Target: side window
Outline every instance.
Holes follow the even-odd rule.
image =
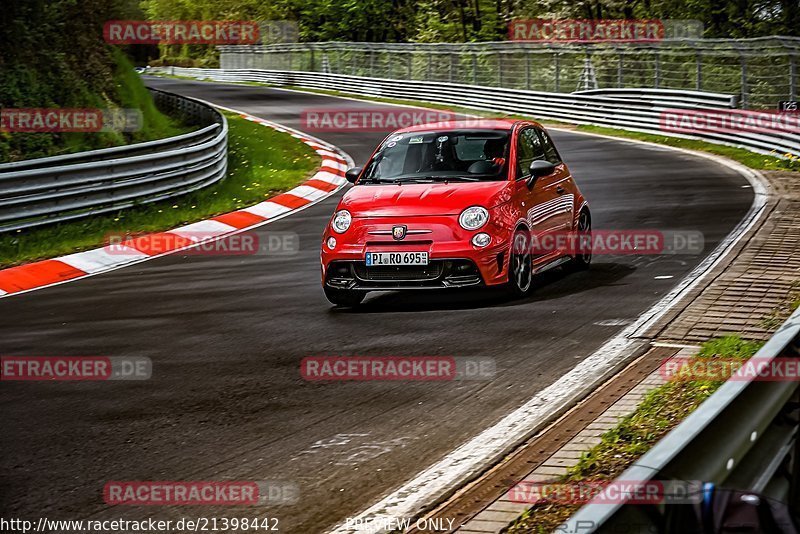
[[[551,139],[547,133],[541,130],[538,132],[541,137],[546,160],[552,163],[556,164],[560,164],[562,161]]]
[[[545,159],[545,152],[541,140],[533,128],[527,128],[520,133],[518,140],[517,160],[518,172],[517,176],[521,178],[529,175],[529,168],[532,161],[541,159]]]

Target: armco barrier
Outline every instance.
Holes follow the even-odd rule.
[[[0,165],[0,233],[109,212],[179,196],[214,183],[224,178],[227,170],[227,145],[228,127],[225,117],[210,106],[192,99],[159,91],[152,91],[159,108],[170,114],[181,115],[189,122],[199,126],[198,130],[180,136],[119,147],[23,161]]]
[[[713,484],[715,488],[751,491],[792,506],[797,514],[800,509],[800,443],[798,439],[798,381],[761,381],[744,379],[725,383],[696,410],[619,477],[620,481],[677,480],[698,481]],[[675,518],[687,513],[686,503],[659,507],[625,504],[588,504],[577,512],[563,528],[563,532],[674,532]],[[754,356],[759,359],[800,358],[800,309],[798,309]]]
[[[163,67],[150,69],[151,73],[164,73],[225,82],[250,81],[275,85],[334,90],[363,95],[414,100],[493,111],[505,114],[518,114],[578,124],[589,124],[694,139],[744,148],[759,153],[800,154],[800,134],[782,131],[771,131],[767,133],[745,132],[702,132],[692,135],[663,131],[660,126],[661,113],[671,108],[698,109],[729,107],[732,97],[728,95],[705,95],[701,100],[695,92],[682,99],[671,98],[668,103],[661,99],[641,99],[624,96],[604,96],[540,92],[439,82],[371,78],[315,72],[275,71],[248,69],[233,70]]]

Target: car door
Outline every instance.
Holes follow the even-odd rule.
[[[530,165],[532,161],[546,159],[541,139],[533,125],[520,130],[517,138],[516,155],[516,182],[515,187],[518,205],[529,226],[532,236],[532,254],[534,263],[548,260],[552,257],[560,254],[552,248],[552,242],[547,236],[561,229],[563,223],[559,195],[553,182],[552,176],[539,177],[529,186],[528,181],[530,174]]]
[[[575,195],[576,188],[574,184],[574,181],[568,168],[563,162],[550,137],[543,129],[536,128],[547,161],[556,165],[554,173],[546,178],[550,187],[553,187],[558,198],[559,208],[559,212],[556,216],[558,220],[556,225],[561,229],[566,231],[572,230],[575,213],[575,206],[576,202]]]

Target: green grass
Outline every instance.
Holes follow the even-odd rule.
[[[252,205],[293,187],[307,178],[320,164],[320,158],[306,145],[289,135],[241,118],[232,114],[226,114],[229,124],[229,165],[227,177],[218,184],[173,200],[140,206],[110,214],[94,216],[81,220],[8,234],[0,235],[0,268],[96,247],[104,243],[108,234],[161,231]]]
[[[484,117],[535,120],[551,127],[563,127],[585,132],[645,141],[692,150],[702,151],[726,157],[754,169],[765,170],[785,170],[800,171],[800,156],[789,154],[789,159],[783,159],[776,156],[761,155],[744,149],[700,141],[654,134],[643,133],[626,130],[589,125],[574,125],[557,121],[538,119],[534,117],[515,114],[506,114],[456,106],[448,106],[412,100],[368,96],[325,89],[315,89],[296,86],[277,86],[255,82],[231,82],[243,85],[272,87],[317,93],[333,96],[340,96],[370,101],[428,108]]]
[[[786,321],[791,314],[800,307],[800,281],[797,281],[792,284],[789,294],[779,306],[763,318],[761,322],[761,326],[768,330],[776,330],[782,323]]]
[[[635,411],[621,420],[617,425],[602,436],[600,443],[582,455],[578,463],[569,469],[566,475],[559,477],[558,482],[565,483],[587,481],[611,480],[617,477],[721,386],[724,382],[703,380],[685,381],[677,380],[668,382],[648,392]],[[570,517],[581,506],[552,502],[548,503],[537,503],[520,516],[508,529],[509,534],[518,534],[534,532],[551,532]],[[702,345],[696,358],[748,359],[756,353],[763,343],[748,341],[734,335],[710,340]]]
[[[777,157],[758,154],[744,149],[694,140],[623,130],[590,125],[579,125],[575,130],[645,141],[692,150],[702,151],[729,158],[754,169],[765,170],[785,170],[800,171],[800,157],[792,154],[787,154],[788,159],[782,159]]]
[[[0,132],[0,163],[30,159],[112,147],[165,138],[189,132],[196,128],[182,124],[180,120],[166,115],[157,109],[149,92],[125,55],[116,48],[112,48],[110,53],[111,61],[111,86],[107,91],[95,93],[85,90],[78,101],[67,106],[103,109],[137,109],[142,113],[142,127],[138,131],[130,132],[105,131],[101,132],[29,133]],[[59,107],[50,103],[43,107]]]

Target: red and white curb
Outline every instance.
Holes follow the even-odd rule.
[[[114,245],[112,251],[108,246],[0,270],[0,299],[50,286],[80,279],[190,248],[202,242],[217,240],[269,223],[306,208],[332,195],[346,184],[345,171],[354,164],[349,155],[332,145],[294,129],[235,110],[221,108],[238,114],[243,118],[291,135],[309,146],[322,157],[322,163],[318,171],[309,180],[285,193],[278,195],[256,205],[170,230],[130,239]],[[167,239],[153,239],[162,235]]]

